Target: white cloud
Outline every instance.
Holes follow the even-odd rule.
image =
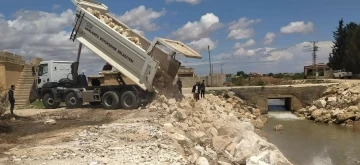
[[[0,18],[1,18],[5,17],[1,12],[0,14]]]
[[[245,29],[252,25],[260,22],[262,20],[258,19],[254,19],[256,20],[249,19],[245,17],[241,17],[238,21],[234,21],[230,23],[229,30],[244,29]]]
[[[217,46],[217,42],[215,41],[213,41],[209,38],[202,38],[199,40],[193,41],[187,44],[189,46],[199,52],[207,51],[208,50],[208,46],[210,46],[210,50],[212,50],[216,48]]]
[[[239,19],[239,20],[231,22],[229,28],[228,28],[230,31],[229,35],[226,37],[229,39],[235,39],[237,40],[250,38],[254,36],[254,29],[250,28],[249,27],[261,21],[260,19],[249,19],[245,17],[243,17]]]
[[[58,9],[62,6],[58,4],[54,4],[52,7],[53,10]]]
[[[145,32],[138,29],[132,29],[134,32],[139,34],[143,36],[145,36]]]
[[[200,0],[165,0],[166,3],[177,2],[183,2],[188,3],[192,5],[195,5],[200,3],[202,1]]]
[[[150,8],[146,8],[146,7],[142,5],[138,7],[126,12],[124,15],[119,16],[115,14],[111,14],[113,15],[118,19],[129,26],[133,27],[139,30],[146,31],[155,31],[160,29],[160,27],[156,25],[153,21],[165,15],[166,11],[164,10],[158,11],[154,11],[154,10]]]
[[[238,49],[248,47],[255,45],[255,41],[253,39],[249,39],[246,43],[241,43],[237,42],[234,46],[235,49]]]
[[[207,13],[201,17],[200,21],[189,22],[176,31],[172,32],[172,36],[174,36],[180,40],[198,40],[205,37],[208,37],[209,34],[217,30],[222,26],[218,17],[212,13]]]
[[[265,36],[264,39],[264,44],[268,45],[269,44],[273,43],[274,40],[276,36],[276,34],[272,32],[268,32]]]
[[[227,70],[227,72],[231,72],[235,71],[240,70],[254,71],[263,73],[276,72],[303,72],[303,66],[312,64],[312,59],[311,52],[305,50],[307,46],[311,46],[311,42],[302,42],[291,47],[282,49],[278,48],[267,47],[251,49],[246,49],[242,47],[230,52],[223,53],[214,57],[215,61],[213,62],[220,61],[225,62],[227,67],[232,69]],[[321,49],[317,53],[318,58],[317,63],[327,63],[328,59],[328,56],[331,51],[333,45],[332,41],[322,41],[317,44]],[[244,63],[240,66],[239,63]]]
[[[281,30],[280,28],[281,33],[289,34],[294,33],[301,33],[306,34],[314,31],[314,24],[312,22],[308,22],[307,24],[303,21],[298,21],[296,22],[292,22],[286,26],[281,27]]]
[[[0,28],[2,31],[0,34],[0,50],[8,51],[17,54],[22,55],[24,59],[28,60],[35,57],[43,58],[45,60],[58,60],[75,61],[78,47],[78,42],[73,42],[69,40],[70,32],[64,30],[65,28],[69,28],[73,22],[74,18],[74,12],[71,10],[67,10],[59,14],[39,11],[32,11],[23,10],[16,12],[14,20],[7,20],[4,18],[0,18]],[[83,48],[80,67],[80,71],[86,71],[89,73],[96,73],[100,71],[105,62],[86,48]]]

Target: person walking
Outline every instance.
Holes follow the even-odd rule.
[[[200,85],[200,95],[203,100],[205,97],[205,81],[204,79]]]
[[[196,89],[196,83],[195,83],[192,88],[193,98],[196,99],[195,91]]]
[[[11,115],[15,115],[14,114],[13,110],[14,112],[15,100],[14,94],[15,86],[13,85],[11,85],[11,87],[8,93],[8,99],[10,103],[10,109]]]
[[[182,94],[182,80],[181,82],[180,78],[178,78],[177,84],[179,92]]]

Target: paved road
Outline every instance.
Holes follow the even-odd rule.
[[[206,90],[225,90],[237,88],[261,88],[261,86],[233,86],[231,87],[207,87]],[[337,84],[340,82],[336,82],[332,83],[328,83],[314,84],[301,84],[291,85],[293,87],[300,87],[317,86],[321,86],[328,85]],[[266,86],[266,88],[274,88],[285,87],[289,87],[290,85],[272,85],[270,86]],[[183,88],[183,94],[191,94],[191,92],[192,88]],[[360,80],[359,81],[360,83]]]
[[[335,83],[349,82],[354,83],[360,83],[360,79],[325,79],[323,80],[328,80]]]

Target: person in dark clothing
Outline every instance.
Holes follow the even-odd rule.
[[[34,64],[32,67],[32,75],[35,76],[36,74],[36,70]]]
[[[196,85],[195,83],[192,89],[193,97],[195,100],[196,98],[195,97],[195,93]]]
[[[200,85],[200,95],[202,99],[205,98],[205,81],[204,79]]]
[[[200,83],[198,82],[193,86],[193,90],[192,90],[194,97],[194,98],[197,102],[199,99],[200,85]]]
[[[179,92],[182,93],[182,80],[181,82],[180,78],[178,78],[177,84]]]
[[[11,88],[8,93],[8,99],[10,103],[11,107],[10,105],[10,109],[11,115],[15,115],[14,114],[13,110],[14,112],[15,99],[14,94],[15,86],[13,85],[11,85]]]

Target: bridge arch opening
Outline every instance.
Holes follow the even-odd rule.
[[[290,111],[292,110],[291,105],[291,97],[286,97],[284,98],[268,98],[268,111]]]

